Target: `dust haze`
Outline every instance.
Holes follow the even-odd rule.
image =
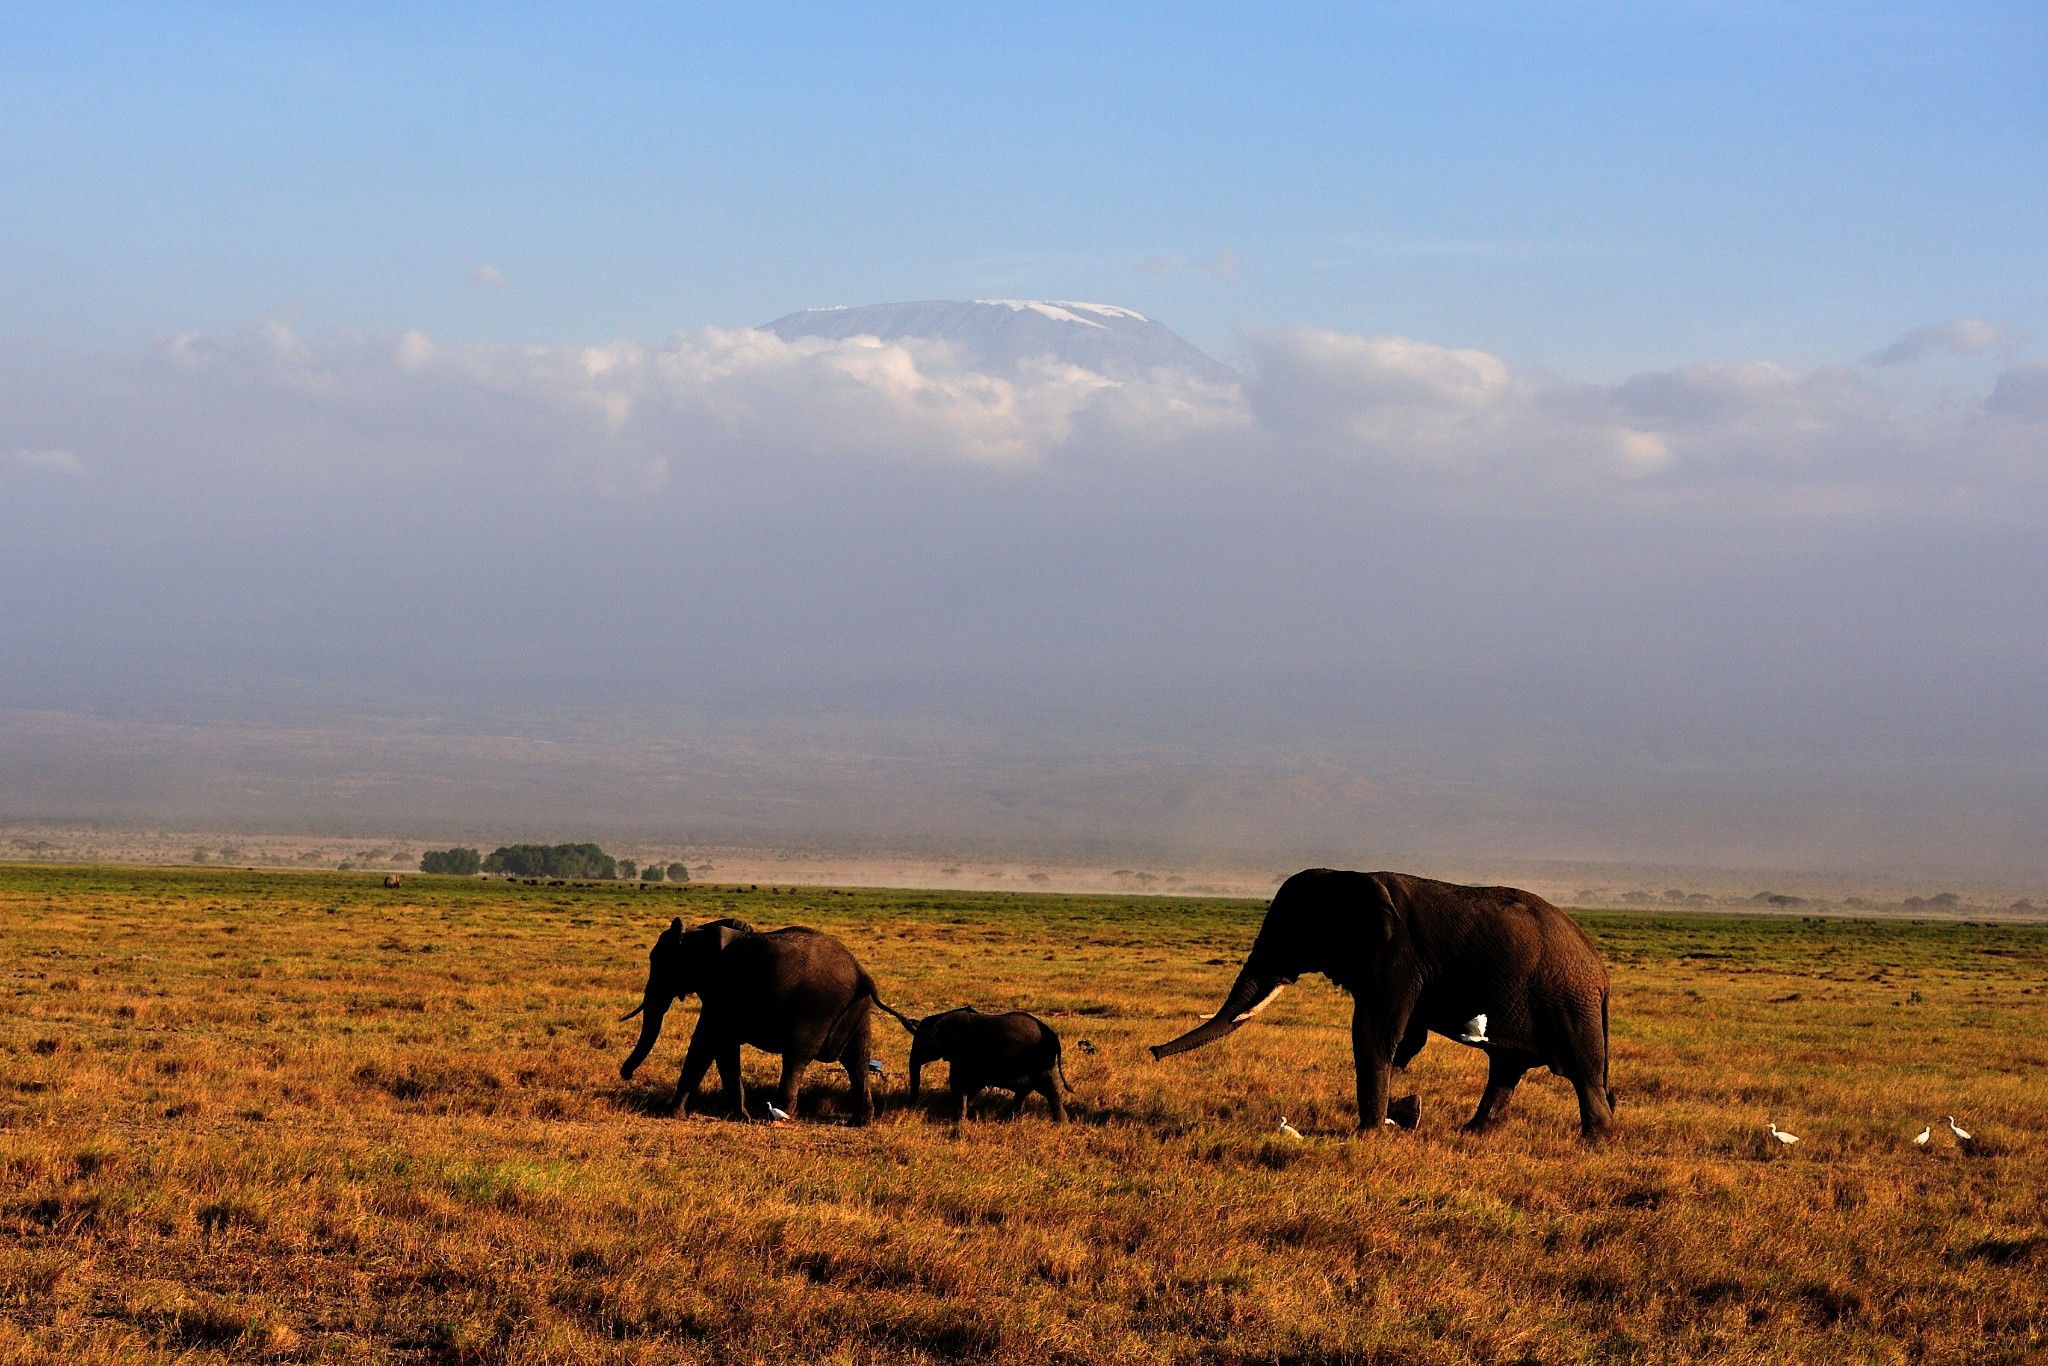
[[[2048,372],[1981,325],[1932,324],[1855,362],[1806,369],[1734,360],[1598,383],[1523,373],[1493,355],[1405,338],[1288,330],[1248,337],[1241,383],[1164,370],[1120,382],[1054,363],[998,379],[940,347],[710,330],[649,347],[445,347],[424,336],[303,335],[272,318],[229,338],[179,337],[118,357],[15,348],[1,356],[0,821],[505,839],[550,836],[972,852],[986,858],[1346,863],[1431,869],[1512,859],[2027,878],[2048,874],[2048,707],[2040,685],[2048,659]]]

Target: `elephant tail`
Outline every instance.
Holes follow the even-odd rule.
[[[917,1021],[890,1006],[880,998],[879,993],[872,980],[864,977],[864,983],[867,994],[875,1006],[894,1018],[909,1032],[914,1036],[916,1032]]]
[[[1610,1082],[1611,1050],[1609,1039],[1608,1018],[1609,992],[1603,988],[1601,999],[1602,1029],[1602,1056],[1603,1066],[1602,1085],[1611,1111],[1615,1108],[1617,1099]]]
[[[1076,1093],[1064,1071],[1062,1055],[1056,1053],[1055,1060],[1056,1070],[1063,1088],[1070,1095]]]

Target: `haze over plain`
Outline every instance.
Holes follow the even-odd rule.
[[[105,9],[26,17],[8,52],[0,368],[0,815],[384,830],[659,830],[706,837],[1214,848],[1387,863],[1466,855],[2043,873],[2048,800],[2048,554],[2048,249],[2041,36],[2026,7],[1654,7],[1594,15],[1485,4],[1255,23],[1216,9],[989,21],[561,14],[188,19]],[[1234,369],[1111,374],[1057,357],[992,364],[953,341],[782,336],[750,325],[816,305],[989,298],[1116,304],[1159,320]]]

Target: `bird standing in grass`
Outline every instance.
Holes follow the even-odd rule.
[[[1299,1140],[1305,1137],[1290,1124],[1287,1118],[1284,1116],[1280,1118],[1279,1127],[1280,1132]]]
[[[772,1121],[787,1121],[790,1117],[789,1113],[777,1107],[773,1102],[767,1104],[767,1113]]]
[[[1766,1124],[1767,1133],[1782,1144],[1789,1146],[1800,1141],[1797,1136],[1778,1129],[1772,1120],[1767,1117]]]
[[[1469,1044],[1478,1044],[1490,1042],[1486,1033],[1488,1016],[1484,1013],[1475,1015],[1465,1023],[1463,1032],[1460,1037],[1460,1041]]]
[[[1931,1139],[1931,1125],[1927,1125],[1912,1141],[1917,1146],[1926,1147]]]
[[[1972,1137],[1971,1133],[1959,1127],[1952,1115],[1946,1117],[1948,1126],[1955,1138],[1960,1142],[1968,1142]]]

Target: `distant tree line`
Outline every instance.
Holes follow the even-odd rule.
[[[476,848],[459,847],[425,852],[420,861],[421,872],[468,876],[483,872],[520,877],[543,877],[565,879],[637,879],[648,882],[689,882],[689,869],[681,862],[662,863],[651,862],[643,869],[632,859],[615,858],[593,843],[550,845],[522,844],[500,847],[483,857]]]

